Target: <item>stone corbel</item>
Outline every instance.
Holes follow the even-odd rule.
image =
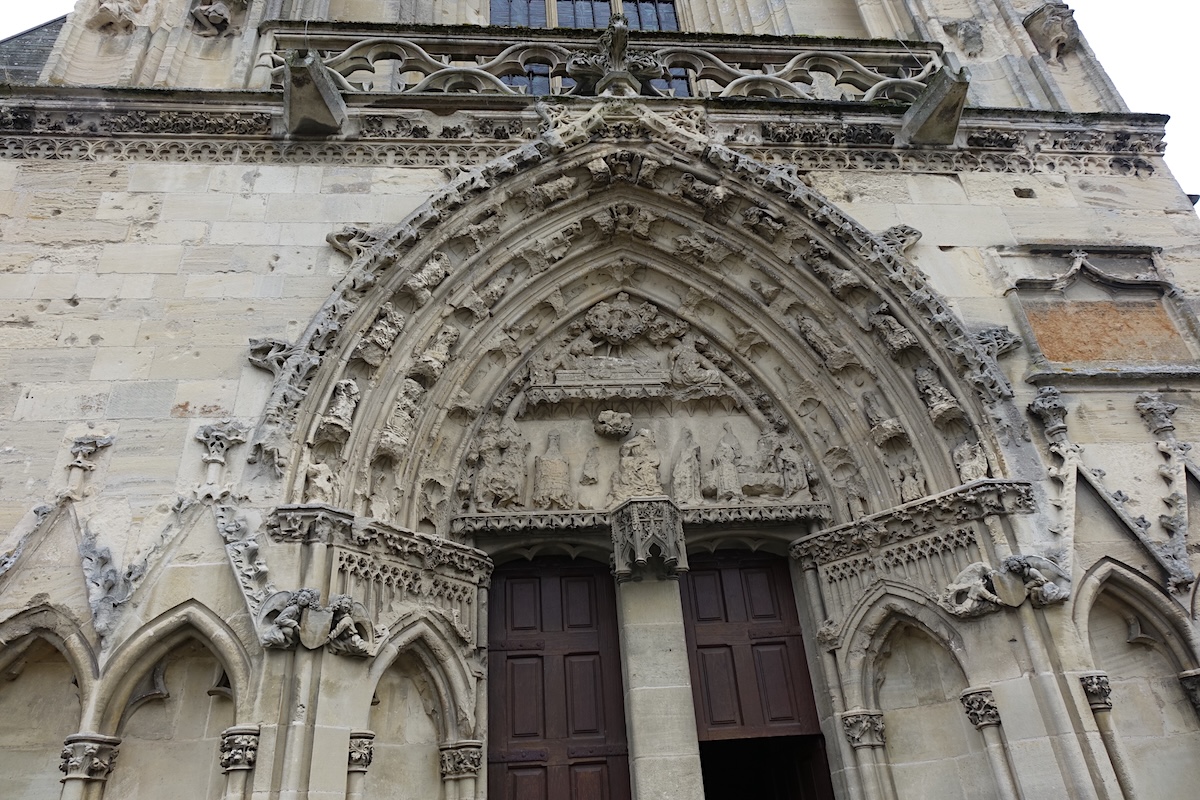
[[[306,51],[287,51],[284,61],[284,114],[288,132],[292,136],[329,136],[340,133],[347,119],[346,105],[331,71],[325,67],[317,53]]]
[[[476,796],[476,785],[483,762],[483,743],[475,740],[465,740],[441,746],[441,771],[445,793],[445,800],[473,800]]]
[[[651,561],[661,559],[663,577],[673,577],[688,570],[682,514],[672,501],[665,497],[630,498],[610,513],[611,534],[614,551],[614,573],[618,581],[640,579],[651,567]]]
[[[64,742],[59,769],[65,776],[60,780],[64,785],[61,798],[65,800],[81,800],[90,793],[89,787],[97,783],[104,783],[113,770],[118,753],[119,738],[93,733],[79,733],[67,737]]]
[[[246,440],[247,427],[237,422],[227,419],[215,424],[202,425],[194,436],[206,447],[206,452],[202,459],[206,466],[205,482],[195,490],[197,498],[203,502],[214,503],[229,495],[231,489],[221,485],[223,481],[223,468],[226,464],[226,454],[230,449]]]
[[[224,800],[244,800],[250,772],[255,768],[260,730],[258,725],[253,726],[235,726],[225,729],[221,734],[220,757],[220,765],[226,777],[226,787]]]
[[[966,101],[971,73],[964,67],[956,72],[949,67],[944,67],[929,80],[925,89],[905,113],[896,140],[897,145],[950,145],[955,140]]]
[[[105,435],[89,434],[75,439],[70,447],[70,451],[74,457],[67,467],[68,471],[68,486],[63,496],[70,499],[79,500],[83,498],[84,492],[83,485],[87,474],[95,469],[96,465],[91,459],[98,451],[113,445],[114,437]]]
[[[347,800],[362,800],[365,796],[365,788],[366,774],[373,760],[375,732],[366,730],[359,730],[350,732],[347,771],[347,789],[346,796]]]

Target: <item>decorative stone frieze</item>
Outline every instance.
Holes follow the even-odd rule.
[[[978,729],[1001,724],[1000,714],[993,693],[990,689],[967,689],[960,698],[966,714],[971,723]]]
[[[259,726],[235,726],[225,729],[221,734],[220,757],[220,765],[223,772],[240,771],[248,771],[254,768],[257,756],[260,730]]]
[[[114,768],[121,739],[92,733],[79,733],[67,737],[62,751],[59,769],[64,775],[62,782],[81,780],[101,782],[106,780]]]
[[[857,709],[839,714],[845,735],[853,748],[872,747],[883,747],[886,742],[883,713],[879,711]]]
[[[652,558],[661,558],[666,575],[673,575],[687,571],[688,567],[682,518],[678,508],[667,497],[631,498],[610,513],[612,542],[614,554],[613,571],[619,581],[632,579],[647,568]]]
[[[1112,691],[1108,675],[1104,673],[1091,673],[1080,676],[1080,682],[1093,712],[1111,710],[1113,704],[1111,698]]]

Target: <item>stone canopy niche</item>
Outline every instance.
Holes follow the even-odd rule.
[[[603,523],[587,512],[606,512],[634,498],[669,497],[676,506],[702,516],[705,509],[762,505],[815,508],[823,496],[813,463],[778,411],[750,375],[692,325],[653,303],[623,291],[593,305],[542,344],[479,421],[456,483],[460,531],[512,526],[510,515],[550,515],[561,519],[543,524],[552,527],[589,527]]]

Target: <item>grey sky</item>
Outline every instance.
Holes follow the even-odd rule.
[[[1168,125],[1168,163],[1184,190],[1200,194],[1200,107],[1190,91],[1182,90],[1184,79],[1197,73],[1191,61],[1192,42],[1200,22],[1200,4],[1195,0],[1154,0],[1134,5],[1125,0],[1069,0],[1082,30],[1132,111],[1168,113],[1173,119]],[[75,5],[74,0],[44,0],[28,3],[17,0],[0,0],[5,7],[0,13],[0,40],[70,11]]]

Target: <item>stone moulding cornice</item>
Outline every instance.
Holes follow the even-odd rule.
[[[349,95],[345,136],[335,140],[285,140],[280,92],[132,91],[50,87],[0,89],[0,158],[96,161],[102,160],[192,163],[329,163],[380,166],[447,167],[482,164],[538,137],[542,125],[534,108],[539,99],[525,96],[488,96],[435,93],[430,96],[405,95],[403,108],[374,109],[371,96]],[[954,145],[914,149],[893,146],[905,105],[891,104],[742,98],[710,99],[638,98],[639,102],[663,114],[681,110],[700,115],[712,138],[768,164],[790,164],[805,170],[848,169],[1126,175],[1150,175],[1156,171],[1163,148],[1164,116],[1127,114],[1066,115],[1007,109],[967,109]],[[588,105],[591,98],[557,97],[554,102]]]
[[[934,530],[990,517],[1034,513],[1033,486],[1026,482],[985,479],[865,517],[854,522],[821,531],[797,540],[790,547],[791,556],[799,560],[822,563],[863,553],[928,533]]]
[[[493,534],[516,534],[534,532],[577,531],[605,532],[610,527],[610,513],[606,511],[584,511],[512,512],[462,515],[451,520],[451,532],[462,535]],[[760,525],[784,525],[806,522],[832,520],[832,513],[828,504],[818,503],[803,504],[712,506],[687,506],[679,508],[685,528],[703,528],[717,526],[747,524]]]
[[[401,529],[375,520],[357,518],[349,512],[320,504],[278,505],[268,516],[266,526],[272,540],[278,543],[320,543],[346,547],[371,555],[395,558],[412,563],[422,569],[441,571],[449,569],[467,576],[486,578],[492,570],[490,558],[480,550],[433,535]]]

